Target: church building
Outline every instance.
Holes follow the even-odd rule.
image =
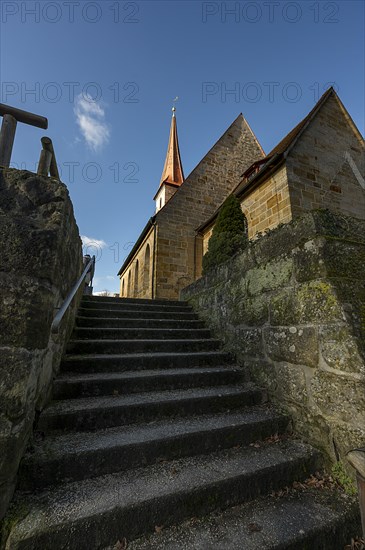
[[[309,210],[327,208],[365,220],[364,140],[334,89],[330,88],[323,95],[311,111],[267,156],[241,113],[185,180],[179,148],[175,110],[173,112],[167,154],[159,187],[155,196],[155,213],[149,220],[118,273],[121,282],[120,297],[178,299],[180,290],[201,276],[202,258],[207,249],[219,209],[228,195],[234,192],[247,219],[250,240],[283,223],[287,223]]]

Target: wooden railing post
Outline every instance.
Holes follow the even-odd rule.
[[[60,179],[57,164],[54,150],[51,138],[46,137],[42,137],[41,140],[42,145],[42,149],[38,166],[38,175],[48,176],[48,173],[52,177]]]
[[[52,158],[52,153],[46,149],[42,149],[40,155],[38,166],[37,174],[43,176],[48,176],[50,169]]]
[[[6,167],[10,166],[11,157],[17,124],[18,121],[29,125],[45,129],[49,128],[47,118],[28,112],[0,103],[0,115],[3,119],[0,135],[0,166]]]
[[[3,118],[0,135],[0,166],[6,167],[10,166],[11,157],[17,124],[17,120],[10,114],[5,114]]]

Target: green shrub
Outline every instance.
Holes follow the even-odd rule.
[[[223,204],[219,212],[213,232],[208,244],[208,250],[203,259],[203,275],[216,266],[226,261],[239,251],[245,249],[248,243],[247,220],[241,209],[238,199],[234,196],[230,195]]]

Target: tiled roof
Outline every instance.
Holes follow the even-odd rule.
[[[333,86],[324,93],[312,109],[303,120],[300,121],[265,157],[264,161],[268,162],[270,159],[276,155],[281,155],[285,153],[294,142],[304,128],[318,109],[327,99],[334,91]],[[250,168],[245,172],[249,172],[251,170],[251,166]],[[264,164],[261,159],[260,160],[260,164]]]
[[[311,119],[314,114],[322,103],[334,92],[334,89],[331,87],[324,93],[316,104],[306,117],[295,126],[269,153],[266,158],[268,159],[276,154],[280,154],[285,153],[295,140],[302,130]]]
[[[259,159],[252,164],[245,172],[243,175],[244,179],[237,186],[233,193],[238,197],[248,188],[256,184],[264,173],[271,169],[277,164],[282,161],[284,155],[294,143],[309,122],[318,110],[331,94],[335,93],[335,92],[332,86],[320,98],[311,111],[307,114],[305,118],[296,125],[270,152],[264,159]],[[199,227],[197,229],[198,233],[200,231],[212,223],[218,214],[221,207],[219,207],[215,213]],[[254,173],[254,177],[248,180],[245,176]],[[255,170],[256,167],[262,167],[259,171]]]
[[[160,184],[167,183],[173,184],[178,186],[182,184],[184,180],[184,176],[180,154],[175,113],[173,113],[171,124],[169,140],[166,158]]]

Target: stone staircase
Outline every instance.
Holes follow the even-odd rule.
[[[306,548],[341,549],[358,528],[358,515],[352,501],[332,490],[281,491],[285,487],[306,479],[321,466],[319,455],[310,447],[287,435],[288,418],[272,409],[266,402],[264,393],[245,380],[244,374],[187,304],[179,302],[85,297],[80,308],[74,333],[54,387],[54,399],[39,418],[34,444],[22,462],[15,501],[6,521],[5,549],[50,550],[86,550],[113,548],[148,549],[207,549],[237,550]]]

